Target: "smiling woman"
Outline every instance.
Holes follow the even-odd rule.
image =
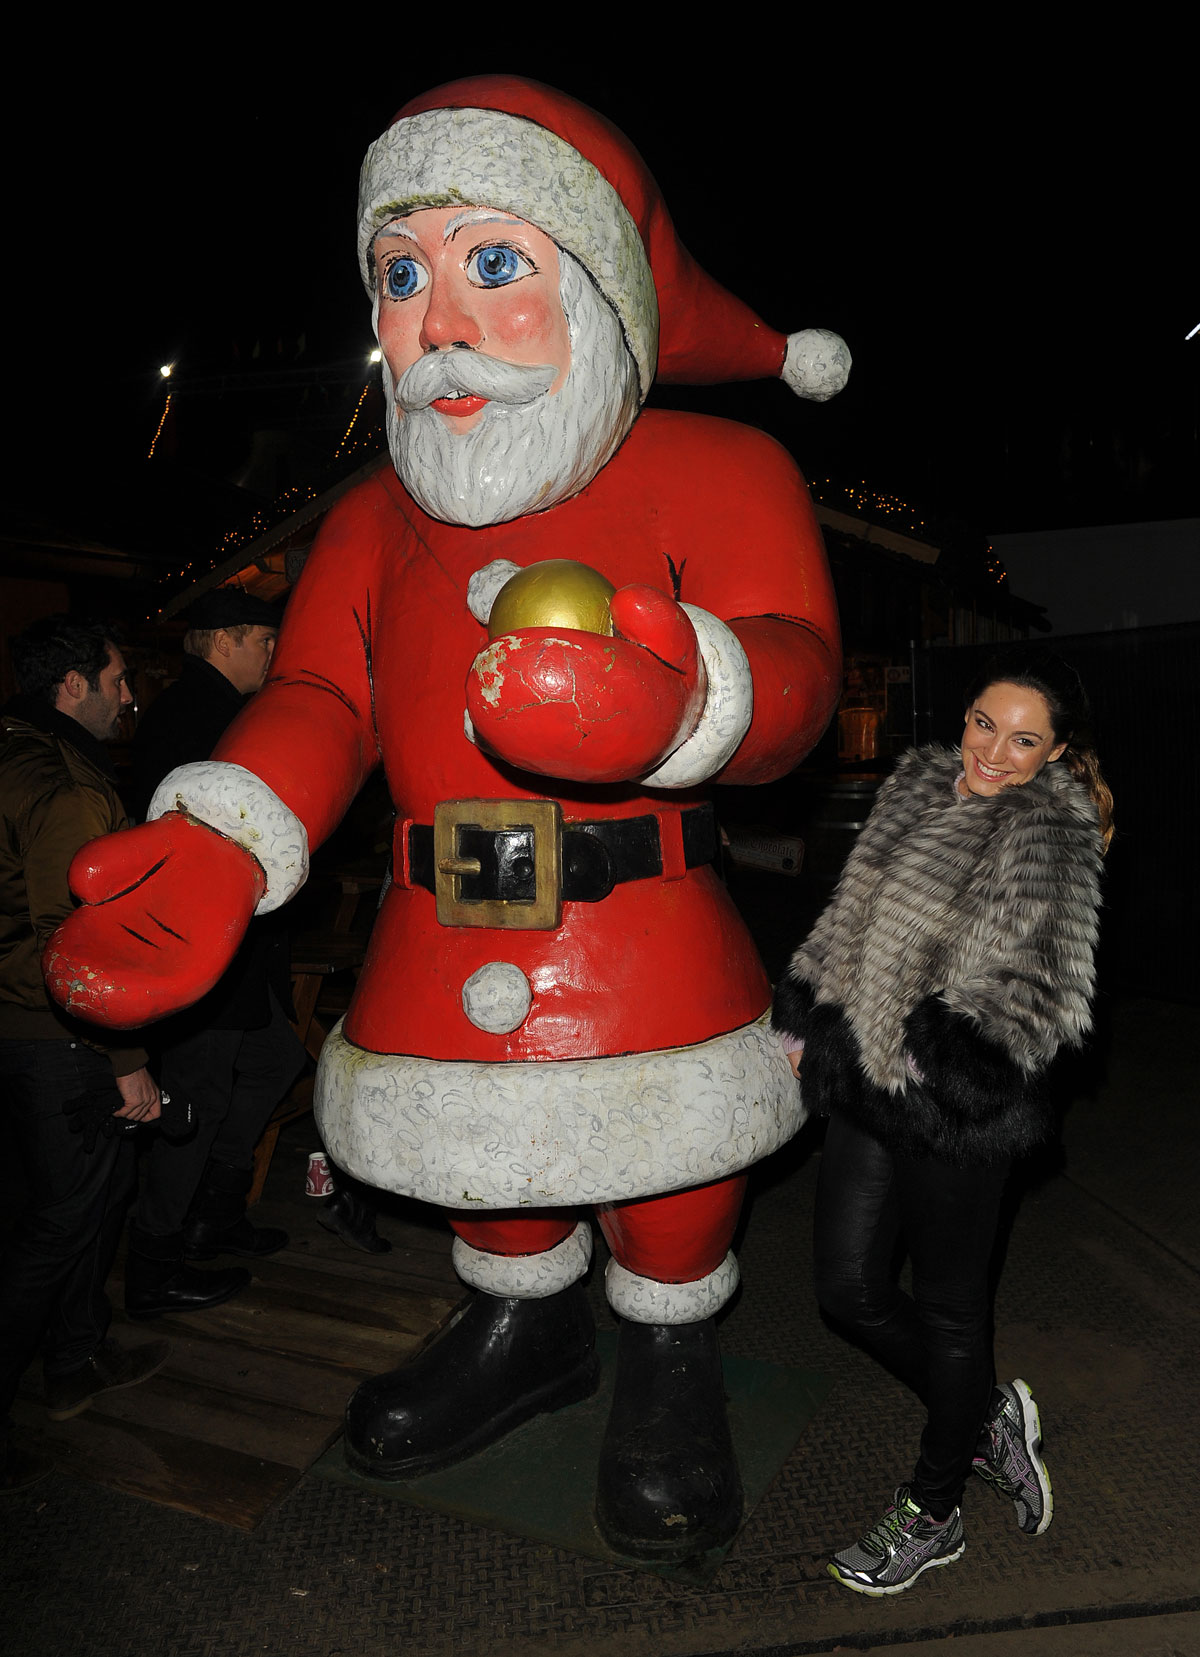
[[[1022,1530],[1040,1535],[1054,1511],[1037,1407],[1023,1380],[994,1386],[989,1269],[1000,1201],[1012,1160],[1048,1135],[1053,1114],[1038,1081],[1061,1046],[1078,1046],[1090,1027],[1100,854],[1112,832],[1111,802],[1087,731],[1087,701],[1075,672],[1057,658],[1016,651],[994,662],[968,691],[962,747],[912,750],[898,762],[852,852],[836,892],[777,989],[774,1017],[810,1105],[830,1115],[817,1198],[815,1268],[821,1307],[916,1392],[929,1413],[916,1468],[872,1531],[835,1557],[828,1569],[842,1585],[871,1596],[900,1592],[926,1569],[957,1560],[964,1547],[959,1503],[972,1470],[1012,1500]],[[912,1294],[900,1291],[891,1266],[898,1241],[913,1259]]]
[[[961,750],[965,776],[958,786],[960,794],[993,795],[1002,787],[1022,785],[1038,774],[1046,764],[1059,759],[1067,742],[1055,743],[1055,729],[1046,698],[1035,689],[1002,681],[986,686],[967,708]]]

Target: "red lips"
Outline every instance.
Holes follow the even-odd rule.
[[[433,400],[429,406],[441,414],[454,418],[464,418],[473,415],[486,406],[488,399],[474,394],[458,397],[440,397]]]

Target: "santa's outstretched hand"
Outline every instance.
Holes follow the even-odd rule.
[[[150,823],[91,841],[76,854],[69,869],[69,886],[82,905],[56,929],[43,955],[43,972],[52,995],[71,1013],[116,1029],[136,1028],[191,1004],[214,985],[232,960],[267,883],[259,861],[231,839],[175,810]]]
[[[467,709],[478,743],[512,765],[543,775],[585,782],[620,782],[645,775],[679,747],[697,726],[705,704],[707,681],[694,627],[684,608],[652,586],[636,584],[619,589],[611,599],[612,636],[559,627],[529,627],[495,638],[475,659],[467,678]]]

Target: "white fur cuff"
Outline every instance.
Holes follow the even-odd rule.
[[[681,606],[692,621],[709,682],[705,707],[695,731],[655,770],[641,779],[645,786],[653,788],[690,788],[708,779],[729,762],[748,730],[753,712],[753,685],[750,665],[740,641],[726,624],[701,608],[686,603]]]
[[[515,574],[519,573],[522,567],[507,559],[495,559],[475,571],[469,579],[467,595],[467,605],[473,617],[483,626],[487,626],[492,607],[499,592]]]
[[[845,387],[850,374],[851,357],[845,342],[838,334],[826,329],[805,329],[789,336],[781,376],[785,384],[799,397],[818,402],[828,401]]]
[[[536,1299],[549,1297],[566,1289],[585,1276],[592,1254],[592,1233],[586,1222],[581,1221],[572,1233],[548,1251],[528,1256],[504,1256],[476,1249],[460,1238],[456,1238],[452,1250],[452,1263],[460,1278],[468,1285],[500,1298]]]
[[[680,1283],[666,1283],[636,1275],[611,1258],[606,1270],[605,1284],[608,1301],[614,1312],[630,1321],[646,1324],[669,1325],[700,1322],[715,1314],[730,1298],[738,1286],[740,1275],[736,1259],[731,1251],[713,1272],[695,1281]]]
[[[304,825],[265,783],[252,773],[235,764],[207,760],[176,768],[162,780],[152,799],[147,818],[151,821],[173,810],[181,810],[243,847],[258,860],[267,877],[267,888],[255,911],[265,915],[285,904],[303,884],[308,874],[308,841]]]

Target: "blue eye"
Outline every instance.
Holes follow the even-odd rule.
[[[408,299],[425,286],[428,279],[427,272],[419,263],[410,257],[401,256],[394,259],[387,267],[384,279],[385,292],[388,298],[399,301]]]
[[[495,244],[478,249],[469,256],[466,266],[466,274],[473,284],[485,287],[496,287],[508,284],[534,271],[533,265],[510,246]]]

